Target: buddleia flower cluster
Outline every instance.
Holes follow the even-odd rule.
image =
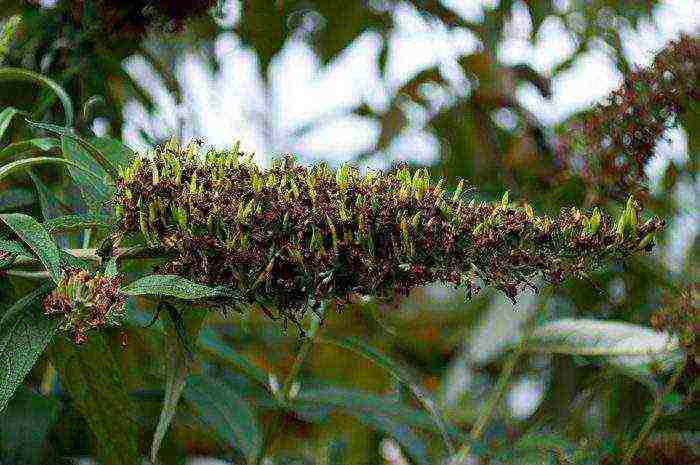
[[[682,290],[682,291],[676,299],[666,299],[665,306],[653,315],[651,321],[653,327],[660,331],[666,331],[677,335],[682,346],[684,346],[688,351],[696,356],[700,356],[700,338],[697,336],[700,332],[700,283],[695,283]]]
[[[117,277],[105,277],[99,272],[92,274],[80,269],[67,268],[64,273],[55,290],[44,299],[43,306],[46,315],[61,315],[60,329],[68,334],[77,345],[85,342],[89,331],[105,327],[112,327],[119,326],[125,317],[124,309],[125,297],[119,294],[117,289],[121,279]]]
[[[537,216],[529,205],[510,203],[507,194],[498,203],[464,199],[464,183],[449,191],[442,181],[434,183],[427,170],[360,173],[350,165],[331,170],[325,165],[301,166],[289,156],[275,161],[269,169],[260,169],[248,155],[234,151],[200,151],[195,143],[184,147],[173,141],[134,159],[132,166],[122,171],[115,197],[118,230],[123,234],[140,234],[148,245],[168,249],[173,256],[158,272],[180,275],[201,283],[234,287],[249,299],[296,322],[303,312],[327,299],[342,305],[354,295],[369,295],[388,299],[423,284],[442,282],[477,290],[477,278],[514,298],[520,286],[529,285],[538,274],[551,283],[585,275],[608,261],[626,257],[652,247],[655,235],[664,225],[657,218],[641,223],[637,205],[632,198],[617,223],[597,210],[587,214],[576,209],[566,210],[555,217]]]
[[[684,35],[659,52],[650,66],[630,73],[624,77],[624,84],[609,96],[606,101],[596,106],[581,119],[570,124],[565,135],[560,139],[556,150],[558,158],[577,177],[583,180],[590,188],[605,191],[601,193],[618,197],[633,190],[638,190],[646,179],[645,170],[647,163],[655,153],[655,148],[666,129],[679,123],[679,118],[688,112],[700,99],[700,38]]]

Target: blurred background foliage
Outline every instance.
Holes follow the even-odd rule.
[[[593,56],[607,60],[613,72],[628,75],[654,55],[639,56],[629,41],[656,33],[659,50],[669,38],[663,2],[622,0],[444,1],[433,0],[265,1],[0,1],[0,5],[4,27],[0,52],[3,65],[33,70],[58,82],[73,99],[75,113],[69,116],[54,92],[35,83],[0,76],[0,108],[20,108],[30,119],[70,127],[116,158],[176,135],[185,139],[197,135],[218,146],[230,146],[238,138],[264,165],[271,155],[291,151],[304,161],[323,159],[333,165],[350,160],[363,167],[426,166],[452,184],[463,178],[483,199],[497,199],[508,189],[512,198],[527,198],[541,214],[574,205],[597,205],[616,215],[625,206],[562,164],[561,142],[590,110],[584,105],[545,112],[569,92],[588,93],[561,84]],[[370,464],[435,463],[450,450],[445,443],[461,444],[498,375],[508,348],[530,322],[573,317],[601,318],[648,325],[653,313],[678,301],[681,291],[698,282],[699,234],[697,162],[700,115],[696,106],[671,123],[649,155],[645,204],[669,224],[653,254],[603,268],[586,282],[570,282],[536,296],[524,293],[515,308],[503,297],[487,290],[466,302],[463,290],[435,286],[419,289],[390,307],[363,300],[339,313],[330,312],[302,373],[298,402],[283,412],[277,439],[269,449],[278,464]],[[527,464],[613,462],[617,449],[635,436],[667,374],[639,368],[639,360],[531,353],[517,365],[507,394],[475,452],[481,463]],[[240,463],[256,451],[276,406],[269,386],[289,372],[301,342],[295,333],[256,313],[223,316],[211,313],[198,343],[197,364],[160,451],[162,463],[181,463],[186,457],[209,456]],[[83,420],[82,409],[62,385],[77,372],[54,354],[75,350],[59,341],[37,365],[0,420],[2,463],[66,463],[68,457],[92,456],[101,436],[136,429],[139,450],[146,451],[155,430],[164,394],[166,358],[161,324],[144,328],[155,308],[141,299],[130,311],[126,346],[118,332],[97,339],[94,350],[116,360],[129,400],[100,428]],[[60,169],[44,168],[0,181],[0,211],[23,211],[45,220],[70,212],[85,212],[91,193],[79,190]],[[697,401],[697,361],[691,361],[687,380],[669,400],[645,456],[668,454],[668,464],[696,463],[700,414]],[[1,163],[38,153],[58,153],[60,146],[17,116],[0,118]],[[32,280],[10,275],[0,281],[0,304],[6,307],[33,288]],[[450,425],[443,435],[414,392],[430,393]],[[56,234],[63,247],[97,246],[101,234],[70,233]],[[124,270],[133,277],[154,263],[133,259]],[[687,33],[698,33],[698,4],[690,10]],[[83,360],[88,374],[107,362]],[[605,95],[593,81],[591,103]],[[523,59],[508,57],[516,40]],[[371,349],[346,350],[337,340]],[[34,137],[31,145],[11,145]]]

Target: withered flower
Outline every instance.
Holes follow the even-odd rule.
[[[77,344],[81,344],[86,341],[88,331],[110,326],[119,326],[124,318],[124,307],[125,297],[118,294],[117,289],[121,280],[119,277],[109,278],[104,276],[99,272],[93,275],[83,270],[68,267],[64,272],[63,276],[55,290],[44,299],[43,304],[45,315],[63,315],[60,329],[71,335],[73,341]]]
[[[700,38],[683,35],[679,40],[671,43],[657,54],[651,66],[632,72],[624,77],[624,84],[610,95],[604,102],[596,106],[583,117],[569,124],[564,135],[559,139],[556,151],[560,162],[568,168],[561,172],[580,178],[590,189],[598,191],[598,196],[603,195],[617,198],[631,191],[640,189],[646,179],[645,167],[654,154],[656,146],[666,129],[678,124],[680,119],[700,98]]]
[[[672,299],[667,298],[664,307],[653,315],[651,319],[652,326],[659,331],[667,331],[678,336],[681,345],[695,355],[700,355],[700,340],[697,336],[700,331],[700,308],[698,304],[700,300],[700,283],[695,283],[683,290],[678,298]]]
[[[290,157],[276,161],[270,169],[262,170],[239,151],[199,153],[196,143],[183,148],[173,141],[141,157],[136,158],[117,183],[115,202],[117,225],[123,234],[140,233],[147,244],[168,248],[176,254],[158,272],[177,274],[201,283],[234,287],[267,310],[273,306],[283,316],[296,322],[306,308],[313,308],[326,298],[342,305],[353,295],[369,295],[387,299],[416,287],[437,281],[472,288],[477,277],[514,298],[518,289],[540,274],[550,283],[584,275],[606,262],[651,248],[655,234],[664,226],[658,218],[641,223],[636,203],[631,198],[622,217],[616,223],[596,209],[591,215],[572,208],[553,218],[535,215],[530,205],[510,203],[506,194],[500,202],[488,203],[464,200],[463,183],[449,193],[441,181],[433,184],[427,170],[400,169],[388,174],[373,172],[362,175],[353,167],[343,166],[334,171],[322,164],[311,167],[300,166]]]

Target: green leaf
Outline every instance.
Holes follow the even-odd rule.
[[[411,374],[408,369],[379,351],[360,340],[352,337],[340,338],[335,338],[324,336],[319,338],[319,342],[329,343],[351,351],[364,357],[390,373],[398,380],[411,389],[412,393],[430,414],[441,433],[443,440],[451,454],[454,454],[456,451],[449,437],[447,423],[432,397],[420,384],[417,380],[416,376]]]
[[[166,336],[163,340],[164,344],[163,350],[166,355],[166,379],[165,396],[158,424],[153,438],[151,450],[151,461],[157,464],[157,455],[162,441],[176,412],[176,409],[183,391],[192,364],[190,348],[195,341],[206,316],[206,312],[190,310],[182,312],[179,319],[163,318],[166,332]],[[184,341],[177,335],[183,332]],[[175,328],[181,322],[180,332]]]
[[[112,226],[112,218],[108,216],[99,214],[77,214],[73,215],[65,215],[43,222],[42,226],[51,234],[75,231],[86,229],[108,228]]]
[[[238,371],[240,371],[267,388],[269,381],[269,374],[263,370],[219,339],[219,338],[211,328],[204,328],[200,333],[198,343],[198,349],[203,355],[215,358],[217,361],[227,365]]]
[[[346,413],[351,412],[362,412],[390,417],[401,423],[427,431],[435,433],[440,433],[431,417],[424,412],[404,404],[398,403],[393,399],[368,392],[348,389],[333,385],[317,387],[304,385],[297,396],[293,400],[291,406],[300,411],[311,406],[317,407],[324,406],[333,410]],[[455,427],[449,427],[449,433],[451,437],[461,440],[461,434]]]
[[[170,297],[186,300],[208,299],[220,297],[232,297],[232,292],[220,287],[209,287],[204,285],[198,284],[176,275],[149,275],[140,279],[119,290],[121,293],[133,296],[144,295],[154,295]]]
[[[34,304],[54,287],[53,283],[48,282],[43,284],[29,294],[18,301],[5,313],[0,321],[0,413],[4,410],[10,399],[43,352],[54,335],[57,328],[57,320],[46,317],[40,309]]]
[[[30,189],[19,187],[15,188],[3,188],[2,193],[0,196],[0,212],[5,211],[10,211],[28,207],[34,203],[35,199],[34,193]]]
[[[119,141],[119,140],[104,136],[91,139],[90,141],[98,151],[104,155],[111,163],[114,166],[118,168],[127,168],[130,164],[135,155],[134,151]]]
[[[37,150],[42,151],[50,151],[60,147],[60,141],[56,138],[49,137],[47,138],[38,138],[30,139],[10,144],[0,151],[0,160],[14,156],[33,152]]]
[[[76,404],[96,439],[97,455],[101,465],[135,465],[141,462],[137,444],[137,433],[135,408],[123,382],[123,378],[111,347],[107,345],[104,338],[100,333],[94,332],[84,345],[77,346],[63,337],[57,340],[52,348],[52,360],[60,376],[61,382]]]
[[[678,350],[678,341],[669,335],[657,332],[652,329],[629,323],[589,319],[560,319],[535,328],[526,345],[526,351],[542,353],[556,353],[576,355],[607,356],[635,356],[665,354]]]
[[[422,441],[411,428],[416,427],[438,432],[429,416],[421,412],[381,396],[332,386],[320,388],[302,388],[292,405],[297,409],[302,409],[306,404],[330,406],[334,410],[353,416],[367,425],[384,432],[398,441],[415,462],[422,464],[430,463],[425,446]]]
[[[251,464],[257,456],[262,444],[262,438],[258,421],[250,405],[230,386],[218,380],[209,377],[193,376],[188,379],[183,395],[203,423],[209,426],[224,443],[231,447],[241,449]]]
[[[30,169],[27,171],[35,187],[44,220],[50,220],[60,215],[62,209],[58,201],[50,190],[33,171]]]
[[[102,203],[110,199],[114,193],[114,188],[102,180],[107,179],[107,173],[73,137],[63,136],[61,140],[63,154],[66,158],[75,162],[79,165],[87,168],[94,176],[88,176],[85,170],[67,167],[71,177],[83,192],[87,195],[95,202]]]
[[[18,160],[4,165],[0,167],[0,180],[16,172],[25,170],[35,165],[44,164],[62,164],[80,169],[91,174],[86,168],[70,160],[54,157],[34,157],[32,158]]]
[[[57,95],[63,106],[65,117],[65,126],[69,128],[73,126],[73,107],[71,99],[65,90],[54,81],[43,75],[28,70],[17,68],[6,67],[0,69],[0,81],[13,80],[20,80],[33,82],[45,85],[49,88]]]
[[[26,388],[20,388],[15,394],[0,418],[0,450],[2,454],[3,463],[30,465],[41,463],[48,431],[58,418],[60,411],[60,402],[54,398],[48,398],[33,392]]]
[[[12,119],[18,112],[18,110],[12,107],[8,107],[3,110],[0,114],[0,141],[9,126]]]
[[[60,267],[61,262],[60,251],[46,230],[37,222],[29,216],[22,214],[17,213],[13,214],[1,214],[0,219],[8,225],[37,256],[51,276],[54,282],[58,283],[62,273]]]
[[[26,120],[30,125],[37,128],[45,130],[69,139],[78,144],[86,151],[113,180],[118,179],[118,168],[107,158],[93,145],[89,142],[75,134],[69,129],[47,123],[35,122],[30,120]]]

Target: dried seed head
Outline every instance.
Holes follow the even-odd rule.
[[[83,270],[71,268],[65,270],[63,276],[56,289],[44,299],[43,304],[45,315],[62,315],[61,329],[70,335],[76,344],[81,344],[87,340],[87,332],[107,326],[119,326],[124,318],[124,306],[125,298],[117,293],[117,288],[121,278],[107,278],[98,273],[91,275]]]

